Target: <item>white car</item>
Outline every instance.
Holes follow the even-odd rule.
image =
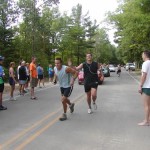
[[[127,63],[125,68],[127,72],[129,69],[131,69],[129,70],[135,71],[135,65],[132,63]]]
[[[116,70],[114,66],[115,65],[109,65],[109,68],[110,72],[115,72]]]

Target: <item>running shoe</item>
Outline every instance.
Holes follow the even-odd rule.
[[[72,103],[70,106],[70,113],[73,113],[74,111],[74,105],[76,104]]]
[[[13,97],[9,97],[11,98],[8,100],[12,101],[16,101],[17,99]]]
[[[67,116],[64,112],[61,117],[59,119],[60,121],[64,121],[67,120]]]
[[[92,111],[89,107],[88,112],[88,114],[92,114]]]
[[[97,109],[97,105],[94,101],[93,103],[93,106],[95,110]]]
[[[0,110],[7,110],[7,107],[5,107],[1,105],[0,108]]]
[[[38,100],[38,98],[36,97],[32,97],[29,99],[34,100]]]

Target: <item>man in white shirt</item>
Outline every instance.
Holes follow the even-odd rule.
[[[142,57],[144,62],[142,66],[142,73],[140,82],[139,93],[141,93],[143,102],[144,102],[145,117],[144,121],[143,121],[137,125],[144,126],[149,126],[150,124],[150,51],[145,51],[142,53]]]

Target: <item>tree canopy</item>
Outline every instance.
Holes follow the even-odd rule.
[[[59,5],[59,0],[44,0],[39,5],[38,0],[18,0],[17,2],[12,0],[0,0],[0,55],[5,56],[5,66],[8,67],[10,61],[18,62],[23,59],[29,62],[32,56],[36,56],[41,64],[45,66],[49,63],[53,63],[55,57],[62,57],[65,64],[69,58],[73,61],[74,65],[77,65],[85,60],[85,53],[91,51],[94,55],[95,60],[101,62],[105,63],[114,62],[114,60],[117,60],[116,55],[116,47],[111,44],[107,34],[107,30],[98,28],[100,27],[96,20],[93,21],[90,17],[89,13],[83,14],[82,9],[82,5],[78,4],[72,8],[70,16],[66,13],[60,13],[58,3]]]

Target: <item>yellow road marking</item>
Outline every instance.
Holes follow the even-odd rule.
[[[45,121],[47,120],[52,116],[56,114],[61,110],[62,110],[62,108],[61,106],[58,110],[49,114],[42,119],[35,123],[30,127],[26,129],[19,133],[15,136],[9,140],[5,142],[0,145],[0,150],[2,150],[6,147],[14,142],[18,139],[23,136],[36,127],[41,124]],[[39,134],[39,135],[51,126],[50,124],[52,123],[52,125],[58,120],[59,117],[55,119],[56,121],[54,121],[54,120],[51,122],[49,123],[49,127],[45,127],[47,128]],[[73,101],[77,103],[81,101],[83,96],[84,99],[83,95],[79,96],[76,100]],[[33,141],[38,135],[32,140]],[[44,129],[43,127],[41,130]],[[53,121],[55,122],[53,124]]]
[[[9,145],[18,139],[22,136],[26,134],[26,133],[30,131],[39,125],[43,122],[45,121],[52,116],[60,111],[62,108],[59,108],[58,110],[49,114],[42,119],[35,123],[30,127],[19,133],[15,136],[9,140],[2,144],[1,145],[0,149],[1,148],[2,149],[7,146]]]
[[[40,130],[33,135],[29,137],[26,141],[19,145],[15,150],[22,150],[26,145],[30,143],[42,133],[50,127],[56,122],[57,122],[60,116],[56,118],[50,122],[48,123],[50,124],[48,124]]]
[[[60,116],[55,119],[51,121],[44,127],[31,136],[26,139],[28,140],[25,141],[16,148],[13,150],[23,150],[24,147],[30,143],[39,136],[50,127],[55,123],[57,122]],[[81,100],[76,101],[76,103],[82,102],[80,101],[83,99],[79,99]]]

